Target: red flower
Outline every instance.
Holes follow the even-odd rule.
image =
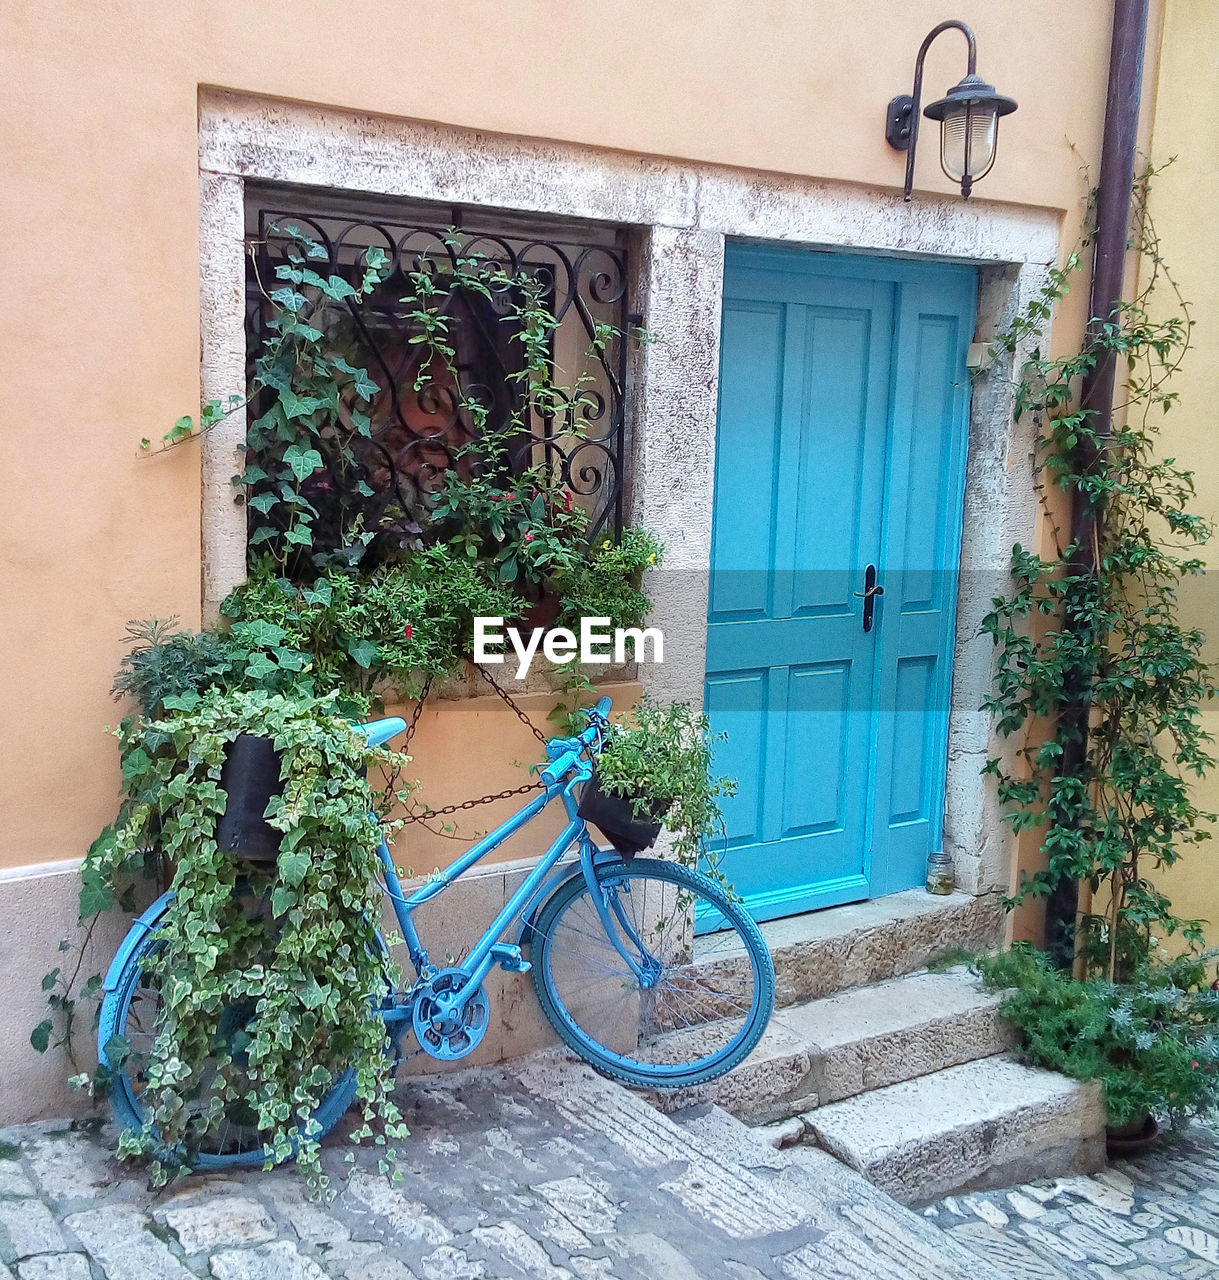
[[[404,625],[404,635],[405,639],[411,639],[413,634],[413,627],[409,624]]]
[[[1191,1061],[1191,1069],[1195,1070],[1199,1068],[1199,1063],[1196,1061]]]
[[[492,494],[489,499],[494,502],[498,502],[502,500],[502,495],[498,494]]]
[[[572,508],[572,492],[564,490],[564,499],[563,504],[564,510],[569,512]]]
[[[531,532],[527,532],[524,536],[523,541],[525,544],[532,542],[534,539],[534,534]]]

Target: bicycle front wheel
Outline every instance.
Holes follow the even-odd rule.
[[[609,1076],[634,1085],[668,1088],[688,1086],[718,1077],[742,1061],[760,1040],[773,1008],[775,969],[755,921],[709,877],[676,864],[639,858],[600,864],[596,870],[599,904],[581,874],[565,881],[543,905],[534,924],[533,975],[542,1009],[561,1038],[582,1057]]]

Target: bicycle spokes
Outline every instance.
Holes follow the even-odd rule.
[[[599,884],[596,899],[581,884],[547,923],[545,946],[550,993],[560,1014],[587,1041],[640,1068],[664,1068],[693,1072],[708,1068],[744,1040],[760,1009],[759,965],[735,926],[700,936],[695,930],[702,919],[727,923],[723,904],[692,875],[687,881],[671,869],[664,874],[618,867]]]

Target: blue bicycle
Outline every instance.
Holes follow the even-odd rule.
[[[625,857],[598,849],[578,811],[578,798],[609,731],[609,698],[599,701],[581,735],[548,741],[539,794],[411,896],[405,895],[385,841],[380,845],[381,887],[391,900],[415,977],[408,989],[395,989],[384,941],[386,990],[377,1010],[386,1025],[389,1049],[402,1059],[409,1035],[428,1054],[445,1062],[465,1058],[481,1041],[491,1019],[484,981],[494,967],[532,974],[540,1005],[560,1038],[600,1072],[634,1086],[677,1089],[715,1078],[741,1062],[761,1038],[774,1006],[773,963],[755,922],[712,879],[695,870],[653,858]],[[558,798],[569,822],[460,965],[438,969],[423,946],[411,917]],[[160,991],[145,962],[162,945],[157,926],[173,895],[165,894],[135,922],[109,968],[99,1020],[99,1062],[108,1067],[107,1048],[118,1035],[126,1053],[113,1069],[112,1108],[121,1127],[138,1131],[145,1125],[141,1096],[160,1009]],[[252,1116],[230,1108],[210,1145],[193,1162],[200,1169],[264,1162],[264,1147]],[[255,1009],[236,1000],[219,1011],[216,1042],[221,1056],[237,1056]],[[320,1135],[335,1125],[356,1095],[355,1072],[338,1075],[313,1117]],[[394,716],[361,726],[373,745],[383,744],[406,729],[405,721]],[[206,1071],[190,1102],[202,1114],[222,1103],[208,1094]]]

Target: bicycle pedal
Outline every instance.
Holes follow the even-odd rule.
[[[522,958],[519,947],[512,945],[500,945],[493,950],[493,954],[501,969],[505,971],[523,973],[529,972],[532,967],[530,963]]]

